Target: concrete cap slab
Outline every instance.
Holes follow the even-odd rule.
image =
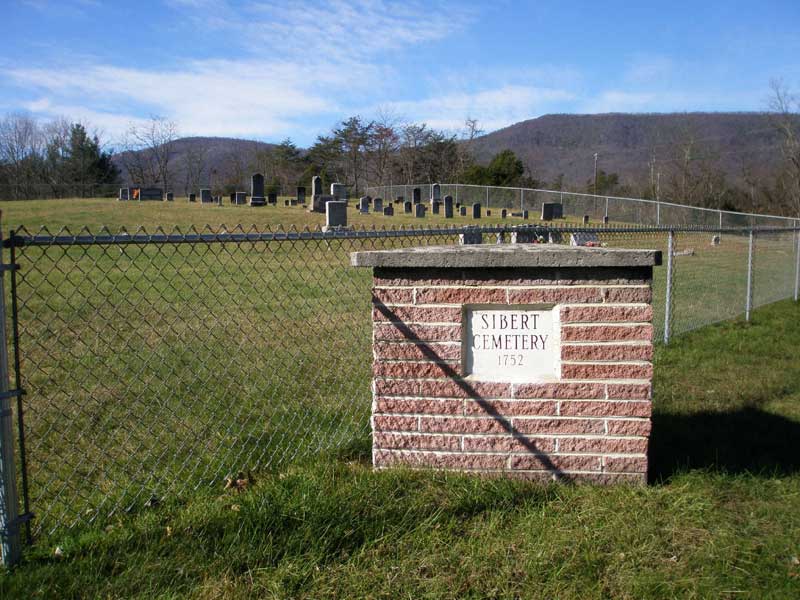
[[[428,246],[379,251],[351,252],[351,265],[357,267],[426,268],[478,268],[539,267],[543,268],[578,267],[644,267],[661,265],[662,252],[657,250],[569,246],[550,244],[517,244],[509,245],[483,244],[463,246]]]

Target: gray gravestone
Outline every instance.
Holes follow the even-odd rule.
[[[607,215],[603,217],[603,224],[608,224],[609,222],[609,218]]]
[[[432,185],[431,192],[431,196],[432,200],[436,201],[440,201],[441,199],[441,188],[439,183],[435,183]]]
[[[492,215],[490,214],[492,214],[490,209],[487,209],[486,212],[486,216],[488,217]]]
[[[196,202],[196,194],[194,193],[190,193],[188,199],[188,201],[192,203]]]
[[[441,202],[438,200],[432,200],[431,203],[431,208],[432,214],[436,215],[440,214],[440,208]]]
[[[407,214],[411,214],[412,212],[412,204],[409,200],[404,203],[404,213]]]
[[[305,203],[306,189],[304,186],[298,186],[297,189],[297,202],[301,203],[301,204]]]
[[[420,203],[415,205],[415,217],[418,218],[423,218],[425,215],[425,205]]]
[[[264,176],[259,173],[254,173],[251,178],[251,200],[250,202],[251,206],[263,206],[265,198],[264,197],[265,193],[264,186]]]
[[[420,188],[413,188],[412,193],[412,200],[413,204],[419,204],[421,201],[421,192]]]
[[[343,201],[337,201],[330,197],[331,199],[325,203],[326,219],[326,224],[324,230],[328,230],[334,228],[341,228],[347,226],[347,203]]]
[[[535,229],[521,229],[512,231],[511,236],[511,244],[534,243],[542,241]]]
[[[169,202],[175,201],[174,200],[174,196],[173,192],[167,192],[166,196],[166,200]]]
[[[289,199],[285,199],[284,201],[284,205],[285,207],[289,207],[290,205],[290,201]]]
[[[383,199],[379,197],[374,199],[373,204],[373,211],[379,213],[383,212]]]
[[[584,215],[583,218],[583,224],[588,226],[590,218],[589,215]]]
[[[322,188],[322,179],[318,176],[314,176],[312,179],[312,186],[311,202],[309,208],[309,212],[326,212],[325,203]]]
[[[247,205],[247,196],[246,192],[236,192],[235,197],[235,205]],[[250,202],[250,206],[263,206],[263,195],[259,198],[255,197],[251,197]]]
[[[369,201],[367,197],[361,197],[358,206],[359,212],[364,213],[368,213],[369,211]]]
[[[236,204],[236,194],[235,192],[231,192],[229,196],[229,200],[230,204]]]
[[[127,201],[130,197],[130,193],[129,188],[121,188],[120,187],[119,192],[118,200],[123,201]]]
[[[448,195],[444,197],[444,214],[445,218],[453,218],[453,197]]]
[[[460,206],[459,211],[461,216],[466,216],[467,214],[467,210],[466,206]]]
[[[462,245],[466,245],[481,244],[483,240],[482,239],[482,233],[478,231],[465,230],[464,233],[459,234],[459,243]]]
[[[524,210],[522,213],[522,217],[525,221],[526,220],[529,218],[529,214],[528,210]]]
[[[541,211],[541,220],[548,221],[559,218],[563,218],[563,205],[559,203],[543,203]]]
[[[209,189],[200,189],[200,199],[201,203],[212,203],[213,199],[211,195],[211,190]]]
[[[383,215],[386,216],[393,216],[394,214],[394,209],[392,205],[387,205],[387,206],[383,208]]]
[[[506,209],[502,209],[501,212],[501,218],[503,219],[507,218],[507,211]]]
[[[480,219],[481,217],[481,207],[480,203],[474,203],[472,206],[472,218],[475,219]]]
[[[272,192],[268,193],[267,198],[267,200],[268,204],[273,205],[277,205],[277,196],[278,198],[277,192]]]
[[[330,187],[330,195],[334,197],[338,201],[347,201],[346,187],[344,184],[336,183],[332,183]]]
[[[316,196],[323,195],[322,181],[320,176],[312,176],[312,196]]]
[[[600,241],[596,233],[592,232],[577,232],[570,235],[570,246],[600,246]]]

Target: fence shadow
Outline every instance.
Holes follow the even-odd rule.
[[[709,411],[685,414],[654,413],[649,455],[650,470],[649,479],[652,483],[664,480],[680,471],[691,469],[709,469],[729,473],[749,473],[784,476],[800,472],[800,422],[754,408],[748,407],[732,411],[713,412]]]

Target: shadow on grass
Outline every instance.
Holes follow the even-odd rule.
[[[649,455],[650,470],[649,481],[656,482],[667,479],[678,472],[690,469],[707,469],[730,473],[745,473],[784,476],[800,472],[800,446],[796,443],[800,436],[800,423],[750,406],[729,412],[703,412],[684,414],[654,413]]]

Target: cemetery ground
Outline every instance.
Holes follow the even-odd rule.
[[[800,360],[795,349],[800,330],[800,307],[788,300],[757,310],[751,325],[738,320],[697,330],[656,351],[650,486],[539,485],[525,482],[474,478],[462,475],[401,470],[374,472],[370,469],[368,438],[333,453],[260,476],[242,492],[219,489],[140,510],[95,527],[89,526],[38,541],[19,568],[0,577],[2,597],[81,598],[409,597],[706,598],[795,598],[800,596],[800,459],[796,445],[800,429]]]

